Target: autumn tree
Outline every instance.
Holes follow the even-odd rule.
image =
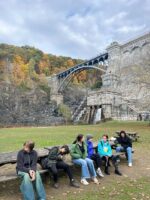
[[[20,56],[16,55],[15,57],[14,55],[13,66],[13,71],[12,73],[13,77],[12,77],[14,82],[16,85],[20,85],[22,83],[26,81],[29,76],[29,65],[24,63],[23,59]]]

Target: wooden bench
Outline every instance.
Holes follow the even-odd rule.
[[[12,164],[16,164],[17,159],[17,155],[18,153],[16,150],[16,152],[0,153],[0,167],[5,165]],[[0,176],[0,182],[8,181],[17,179],[17,176],[15,171],[7,175],[4,175]],[[40,159],[46,157],[48,154],[48,150],[46,149],[42,149],[44,148],[36,150],[38,154],[38,163],[40,163]],[[40,171],[39,169],[40,174],[43,174],[49,171],[47,170],[40,169]]]
[[[134,142],[138,141],[139,137],[140,137],[137,132],[126,132],[126,134],[130,137],[133,142]],[[120,132],[121,131],[116,131],[116,133],[119,137]]]
[[[16,151],[17,152],[0,153],[0,167],[3,167],[1,166],[12,164],[16,164],[17,160],[17,156],[18,152]],[[14,169],[13,172],[10,173],[5,175],[0,175],[0,182],[4,182],[14,180],[18,178],[17,174],[16,176],[16,172]],[[41,164],[40,162],[41,158],[43,158],[47,156],[49,152],[49,150],[53,147],[47,147],[39,149],[36,150],[38,154],[38,162],[39,166]],[[71,166],[73,166],[74,165],[71,160],[71,158],[69,155],[67,158],[67,155],[65,161]],[[48,170],[46,169],[39,169],[37,170],[41,173],[39,174],[44,174],[48,172]],[[122,152],[118,152],[120,153],[113,152],[114,157],[115,156],[120,156],[125,154]],[[97,148],[98,143],[96,141],[94,144],[95,151]],[[69,146],[71,146],[70,144]]]
[[[3,165],[16,164],[17,161],[17,157],[18,151],[14,152],[2,153],[0,153],[0,167],[5,166]],[[46,148],[36,149],[36,150],[38,154],[38,164],[41,165],[41,159],[47,156],[48,156],[49,150],[54,147],[44,147]],[[17,179],[19,177],[16,174],[16,172],[14,168],[13,172],[10,173],[6,175],[0,175],[0,182],[8,181]],[[70,166],[74,164],[71,161],[71,157],[69,156],[64,156],[66,157],[65,162],[67,162]],[[45,169],[40,168],[40,169],[37,170],[41,173],[39,174],[44,174],[48,172],[48,171],[49,170]]]

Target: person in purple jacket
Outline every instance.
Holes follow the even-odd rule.
[[[95,162],[97,168],[97,172],[96,170],[98,176],[100,177],[104,177],[104,176],[101,170],[102,161],[100,156],[97,152],[96,154],[94,149],[93,142],[93,136],[90,134],[88,134],[86,138],[87,144],[87,148],[88,158],[89,158]]]

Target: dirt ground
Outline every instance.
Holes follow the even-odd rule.
[[[106,176],[102,179],[99,179],[100,183],[100,185],[96,185],[92,182],[87,186],[80,185],[80,189],[73,188],[68,185],[68,181],[67,177],[63,174],[62,173],[59,181],[60,185],[59,191],[53,188],[52,187],[48,177],[44,180],[44,184],[46,189],[47,198],[48,200],[53,199],[59,200],[58,199],[64,200],[68,199],[69,194],[74,194],[75,198],[73,199],[78,199],[77,195],[81,193],[82,192],[86,193],[88,191],[93,191],[96,187],[98,191],[100,189],[102,188],[109,187],[109,185],[115,183],[119,184],[124,181],[128,179],[135,181],[143,177],[150,177],[150,153],[149,149],[137,149],[139,148],[135,149],[135,150],[133,162],[133,166],[132,168],[128,168],[126,159],[122,156],[120,164],[120,169],[123,174],[123,176],[121,177],[114,174],[114,169],[115,168],[111,167],[111,174],[110,176]],[[14,181],[2,183],[0,185],[0,200],[21,200],[22,198],[19,188],[20,180],[16,180]],[[6,165],[0,168],[0,176],[1,176],[9,172],[14,172],[15,168],[15,165]],[[80,172],[79,167],[78,169],[74,169],[75,177],[79,182],[80,180],[80,175],[79,177]]]

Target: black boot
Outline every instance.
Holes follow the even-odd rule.
[[[106,175],[110,175],[110,173],[108,169],[108,166],[106,166],[105,169],[105,173]]]
[[[115,169],[115,174],[118,174],[116,175],[122,176],[122,173],[117,169]]]
[[[112,157],[113,164],[115,168],[115,174],[120,175],[118,176],[122,176],[122,173],[120,172],[118,167],[120,160],[118,156],[113,156],[115,157]]]
[[[77,188],[79,188],[80,187],[78,183],[73,179],[70,181],[70,186]]]

